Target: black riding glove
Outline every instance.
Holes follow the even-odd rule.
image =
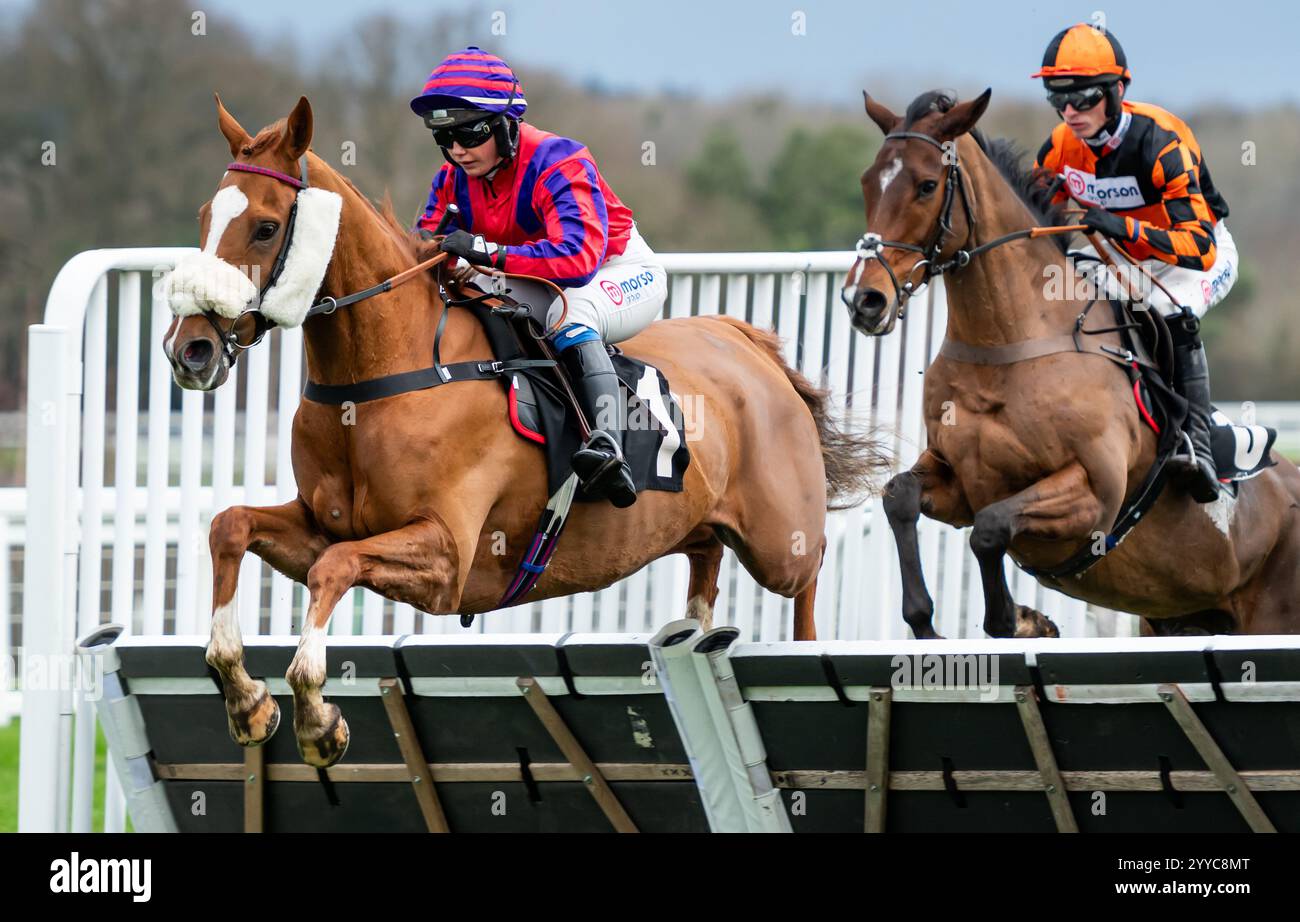
[[[1080,222],[1092,230],[1110,238],[1125,240],[1131,239],[1125,218],[1101,207],[1090,207],[1084,213]]]
[[[461,258],[472,264],[497,269],[504,268],[505,249],[494,243],[487,242],[482,235],[473,235],[461,229],[457,229],[446,236],[441,246],[443,251]]]

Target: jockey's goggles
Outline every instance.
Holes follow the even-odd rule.
[[[1088,111],[1102,101],[1105,95],[1105,88],[1095,85],[1072,91],[1052,92],[1047,95],[1048,102],[1056,111],[1061,112],[1068,106],[1072,106],[1078,112]]]
[[[449,126],[430,124],[435,119],[430,115],[425,116],[426,125],[431,129],[436,144],[440,147],[449,148],[457,144],[466,149],[475,148],[483,144],[493,136],[491,121],[493,116],[489,113],[479,120],[471,123]]]

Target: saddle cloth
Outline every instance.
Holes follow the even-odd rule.
[[[1268,468],[1275,466],[1276,462],[1271,456],[1271,450],[1278,434],[1273,428],[1257,425],[1237,425],[1216,407],[1211,417],[1211,448],[1220,481],[1235,482],[1250,479]]]
[[[685,418],[665,376],[658,369],[609,346],[611,360],[620,382],[622,398],[623,448],[637,493],[647,490],[682,492],[684,474],[689,464]],[[505,383],[508,415],[516,434],[542,448],[547,464],[549,494],[554,495],[572,473],[570,459],[581,443],[576,415],[550,367],[520,368],[501,380]],[[484,326],[496,359],[535,358],[521,343],[532,342],[532,335],[517,333],[513,321],[480,303],[471,307]],[[578,501],[595,501],[581,489],[575,496]]]
[[[1258,425],[1238,425],[1216,408],[1212,408],[1210,432],[1212,454],[1220,481],[1229,484],[1249,479],[1276,464],[1269,454],[1277,436],[1275,429]],[[1161,381],[1154,380],[1154,372],[1148,368],[1131,369],[1130,374],[1136,378],[1134,395],[1143,416],[1157,433],[1172,423],[1180,427],[1185,418],[1185,401],[1172,390],[1172,369],[1161,367]],[[1118,324],[1136,322],[1141,325],[1140,330],[1124,330],[1127,347],[1142,359],[1157,364],[1150,357],[1156,352],[1150,335],[1154,329],[1150,318],[1141,316],[1142,312],[1133,311],[1126,301],[1110,300]]]

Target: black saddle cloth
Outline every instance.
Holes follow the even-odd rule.
[[[689,464],[686,421],[664,375],[658,369],[609,346],[610,358],[622,386],[624,451],[637,492],[648,490],[681,492],[683,475]],[[521,437],[540,446],[546,459],[549,492],[553,495],[572,473],[571,456],[581,443],[577,417],[557,378],[560,370],[548,367],[521,368],[502,378],[511,424]],[[543,357],[525,318],[514,318],[483,303],[468,305],[483,325],[497,361]],[[575,496],[580,502],[597,500],[580,489]]]

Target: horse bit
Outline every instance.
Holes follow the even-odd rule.
[[[285,233],[267,281],[261,288],[255,301],[235,318],[228,329],[223,329],[213,315],[205,310],[202,314],[212,326],[221,344],[223,354],[232,367],[239,354],[258,345],[276,324],[260,311],[262,300],[278,280],[283,270],[292,242],[298,208],[298,197],[295,198],[285,223]],[[421,263],[366,289],[341,297],[326,296],[309,307],[302,321],[314,316],[332,314],[338,309],[386,292],[412,278],[422,271],[432,268],[447,258],[445,253],[440,253]],[[237,162],[228,163],[227,170],[263,175],[292,186],[300,191],[308,187],[307,156],[305,152],[302,157],[300,178],[268,168]],[[236,330],[240,320],[248,314],[254,315],[256,326],[252,340],[247,343],[240,342]],[[453,206],[443,217],[440,234],[457,213]]]
[[[888,326],[903,316],[905,303],[918,288],[951,269],[965,267],[980,248],[973,252],[960,249],[949,260],[940,262],[939,257],[945,238],[952,233],[951,218],[955,201],[959,193],[968,225],[973,231],[975,222],[958,161],[955,143],[950,148],[931,136],[920,132],[903,131],[886,134],[884,141],[914,139],[921,140],[938,148],[946,158],[951,154],[952,159],[945,180],[944,199],[932,241],[925,247],[900,241],[883,240],[879,234],[867,232],[858,241],[855,248],[858,262],[876,259],[887,272],[894,290],[893,314]],[[893,248],[918,253],[921,258],[910,268],[902,284],[883,254],[883,248]]]
[[[253,305],[244,309],[232,322],[228,329],[223,329],[214,315],[207,310],[200,313],[213,328],[228,364],[233,367],[239,354],[258,345],[274,325],[260,310],[261,301],[278,280],[283,270],[293,236],[299,200],[295,197],[285,224],[285,231],[282,242],[266,282],[261,288]],[[299,178],[267,168],[233,161],[227,165],[227,170],[264,175],[302,190],[308,187],[307,158],[305,152],[301,159],[301,174]],[[255,326],[253,339],[246,344],[240,342],[236,330],[240,321],[248,314],[254,315]]]

